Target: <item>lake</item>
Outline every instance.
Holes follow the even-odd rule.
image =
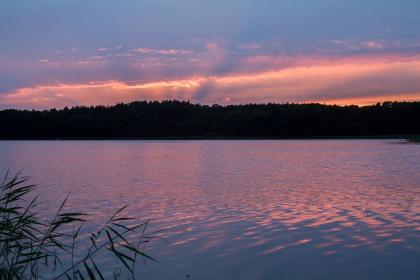
[[[158,241],[150,246],[147,252],[158,259],[162,264],[151,262],[139,267],[138,276],[145,279],[187,279],[228,279],[420,279],[420,145],[406,143],[399,140],[222,140],[218,141],[0,141],[0,167],[3,173],[8,167],[16,171],[24,168],[24,173],[41,186],[38,190],[41,198],[54,208],[70,190],[71,205],[90,213],[99,220],[109,216],[120,206],[129,204],[129,214],[144,219],[150,218],[153,230],[163,229],[169,245]]]

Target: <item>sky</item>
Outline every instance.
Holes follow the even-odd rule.
[[[410,0],[118,0],[2,0],[0,4],[0,109],[11,108],[42,109],[81,105],[106,105],[137,100],[161,100],[174,99],[206,104],[278,103],[293,102],[301,103],[316,102],[331,104],[354,104],[363,105],[386,101],[420,100],[420,0]]]

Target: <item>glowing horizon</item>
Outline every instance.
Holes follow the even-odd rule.
[[[420,74],[420,56],[404,57],[387,56],[374,58],[359,57],[349,59],[295,58],[294,65],[284,66],[280,69],[266,70],[250,73],[233,73],[221,76],[193,76],[170,80],[159,80],[147,82],[128,82],[116,80],[99,81],[84,83],[59,83],[21,88],[1,96],[1,103],[10,107],[47,108],[80,105],[110,105],[121,102],[127,102],[139,100],[166,100],[170,99],[187,100],[197,103],[206,103],[231,104],[272,102],[283,103],[287,102],[300,103],[316,102],[330,104],[347,105],[351,104],[360,105],[366,105],[386,101],[411,101],[420,99],[420,82],[417,78]],[[358,84],[357,89],[349,88],[349,84]],[[256,66],[248,63],[248,69]],[[287,57],[282,60],[293,60]],[[387,89],[381,90],[385,84]],[[234,95],[240,92],[240,96]]]

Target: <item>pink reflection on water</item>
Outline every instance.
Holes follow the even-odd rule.
[[[0,165],[29,166],[27,172],[44,187],[41,194],[53,204],[69,190],[72,190],[72,204],[82,206],[96,218],[103,219],[123,204],[130,204],[128,215],[140,218],[151,218],[152,229],[162,229],[172,245],[149,249],[169,259],[188,258],[198,266],[211,260],[215,266],[222,267],[229,264],[228,258],[252,265],[254,255],[273,262],[313,253],[319,257],[333,256],[345,262],[347,253],[364,256],[369,249],[379,262],[387,255],[395,255],[411,263],[407,249],[420,254],[420,188],[418,171],[420,167],[420,149],[415,145],[391,145],[392,141],[155,141],[29,142],[0,142]]]

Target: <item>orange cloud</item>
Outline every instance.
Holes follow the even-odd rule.
[[[183,79],[161,80],[145,83],[141,83],[117,81],[102,81],[83,84],[56,84],[22,88],[10,93],[1,96],[0,103],[10,107],[34,107],[38,108],[59,107],[74,105],[112,104],[118,102],[126,102],[139,99],[159,100],[166,99],[175,99],[190,100],[194,102],[212,103],[283,102],[320,102],[342,104],[367,104],[390,100],[420,100],[420,57],[416,56],[408,57],[389,56],[376,58],[360,57],[339,59],[317,58],[312,57],[288,58],[271,57],[274,66],[277,60],[295,61],[295,63],[269,70],[263,70],[246,73],[233,72],[224,76],[204,75],[187,77]],[[246,69],[255,69],[261,61],[266,62],[268,57],[248,57],[238,63]]]
[[[188,99],[186,94],[190,89],[198,86],[197,81],[191,80],[178,80],[176,81],[166,81],[138,84],[129,84],[118,81],[108,81],[96,83],[82,84],[59,84],[18,89],[14,93],[3,95],[1,103],[11,105],[21,105],[25,107],[45,108],[52,107],[62,107],[70,105],[82,105],[103,104],[107,105],[119,102],[126,102],[138,99],[142,99],[161,100],[170,98],[181,99]]]

